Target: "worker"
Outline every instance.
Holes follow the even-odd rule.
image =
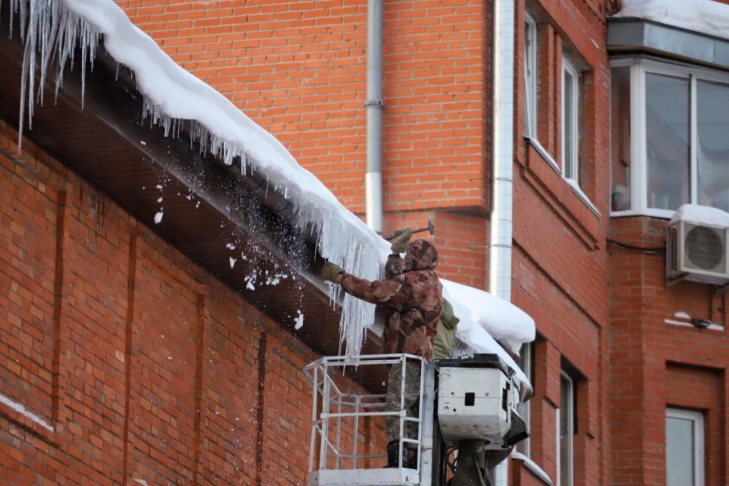
[[[437,264],[437,251],[434,245],[426,240],[420,239],[410,242],[413,231],[406,228],[393,240],[385,268],[385,280],[369,281],[347,273],[337,265],[327,261],[322,268],[321,276],[326,280],[340,284],[344,291],[355,297],[377,305],[383,310],[385,325],[383,336],[383,352],[387,354],[404,353],[419,356],[431,363],[433,357],[433,346],[442,310],[442,286],[434,270]],[[410,416],[418,416],[421,363],[408,361],[403,374],[402,366],[395,364],[390,367],[387,388],[385,410],[389,412],[399,412],[402,386],[404,388],[404,407]],[[386,418],[386,426],[389,443],[387,447],[388,467],[399,467],[400,417],[389,414]],[[416,468],[418,455],[416,444],[405,442],[403,446],[403,467]],[[404,438],[417,439],[418,424],[407,420],[404,424]]]
[[[457,328],[460,319],[455,315],[454,310],[450,302],[445,298],[443,298],[443,308],[437,330],[437,334],[434,343],[434,359],[450,359],[455,340]]]

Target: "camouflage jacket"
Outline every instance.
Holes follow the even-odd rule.
[[[433,346],[442,309],[442,286],[434,270],[437,263],[437,253],[434,246],[425,240],[417,240],[411,243],[404,259],[398,254],[391,254],[386,265],[386,274],[389,278],[376,281],[370,281],[345,273],[341,277],[340,284],[345,291],[358,298],[378,305],[379,310],[384,313],[385,323],[383,346],[383,353],[406,353],[420,356],[431,362],[433,355]]]

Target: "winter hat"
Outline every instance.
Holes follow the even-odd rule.
[[[437,251],[434,245],[428,241],[423,239],[420,239],[410,242],[408,256],[412,259],[411,270],[417,270],[434,269],[437,264]]]

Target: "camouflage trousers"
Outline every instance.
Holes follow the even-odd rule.
[[[405,409],[408,417],[419,418],[420,396],[421,363],[417,361],[407,361],[405,365],[405,372],[403,377],[401,362],[390,366],[385,407],[386,412],[398,412]],[[386,428],[388,441],[399,440],[400,436],[400,416],[386,416]],[[417,440],[419,422],[403,420],[403,437]],[[401,409],[401,396],[403,400]]]

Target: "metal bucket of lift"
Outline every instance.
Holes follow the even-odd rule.
[[[351,486],[431,486],[434,403],[435,397],[434,368],[418,356],[394,354],[347,357],[339,356],[322,358],[308,365],[304,370],[311,379],[313,391],[312,418],[308,486],[346,485]],[[404,364],[406,360],[416,360],[421,367],[420,413],[418,417],[406,416],[405,411],[391,412],[385,410],[385,394],[374,393],[364,387],[358,388],[344,378],[352,378],[353,370],[360,375],[367,373],[368,367],[376,374],[383,374],[373,370],[379,367],[388,367],[398,363]],[[370,448],[365,432],[371,429],[371,421],[383,420],[388,415],[399,415],[401,421],[415,421],[420,424],[417,442],[420,460],[416,470],[404,467],[385,468],[386,460],[385,448]],[[413,439],[401,439],[401,444]]]

